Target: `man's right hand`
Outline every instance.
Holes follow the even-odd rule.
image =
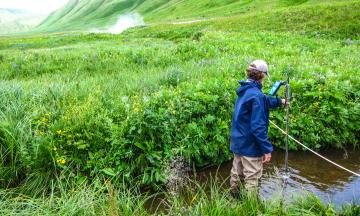
[[[269,154],[265,154],[263,158],[263,163],[267,163],[271,161],[271,153],[267,153]]]
[[[290,104],[290,102],[285,99],[281,99],[282,101],[282,105],[285,106]]]

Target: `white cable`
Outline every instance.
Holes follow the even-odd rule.
[[[290,135],[288,135],[290,139],[291,139],[306,149],[313,153],[319,157],[336,166],[342,169],[359,177],[360,177],[360,174],[359,174],[344,167],[336,163],[325,157],[314,151],[297,140]],[[287,135],[285,131],[278,126],[273,122],[270,119],[270,123],[272,124],[284,134]]]

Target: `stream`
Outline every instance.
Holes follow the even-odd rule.
[[[309,152],[297,151],[295,152],[289,152],[289,162],[290,174],[285,189],[285,194],[286,200],[294,195],[303,194],[307,191],[312,193],[320,197],[322,201],[340,206],[344,204],[353,202],[360,205],[360,178],[354,175],[340,169]],[[264,199],[269,199],[277,195],[281,195],[284,180],[284,162],[285,152],[280,150],[275,150],[272,156],[272,161],[264,166],[264,174],[261,181],[260,193]],[[360,173],[360,150],[349,150],[345,152],[344,150],[329,150],[331,151],[319,152],[326,157],[353,171]],[[215,175],[218,179],[229,180],[229,175],[232,165],[232,160],[217,167],[208,168],[198,172],[197,177],[201,182],[205,182]]]

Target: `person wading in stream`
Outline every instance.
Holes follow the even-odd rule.
[[[252,62],[246,71],[248,80],[244,81],[238,81],[241,85],[237,90],[238,97],[236,101],[233,115],[230,142],[230,149],[234,156],[233,165],[231,171],[230,186],[231,184],[231,196],[241,199],[239,187],[239,182],[244,182],[245,189],[250,193],[257,195],[259,194],[259,181],[262,175],[263,169],[263,164],[270,161],[273,147],[268,138],[269,114],[269,110],[280,107],[286,103],[284,99],[270,97],[266,95],[261,91],[263,82],[266,75],[268,75],[268,66],[266,62],[262,60],[257,60]]]

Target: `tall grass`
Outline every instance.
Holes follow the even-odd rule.
[[[265,201],[249,196],[244,196],[242,201],[236,200],[229,196],[229,191],[222,186],[220,182],[212,181],[206,186],[196,182],[193,182],[182,190],[181,194],[177,194],[166,192],[151,195],[142,193],[135,187],[130,187],[120,184],[113,185],[108,181],[95,181],[91,184],[84,183],[70,186],[63,182],[53,182],[52,189],[48,194],[44,194],[39,197],[31,197],[17,192],[13,190],[0,190],[0,215],[44,215],[48,216],[55,215],[73,216],[84,215],[198,215],[283,215],[349,215],[358,215],[359,211],[359,206],[352,204],[344,206],[340,212],[331,205],[322,203],[319,199],[312,195],[299,197],[293,201],[286,204],[279,198]]]

